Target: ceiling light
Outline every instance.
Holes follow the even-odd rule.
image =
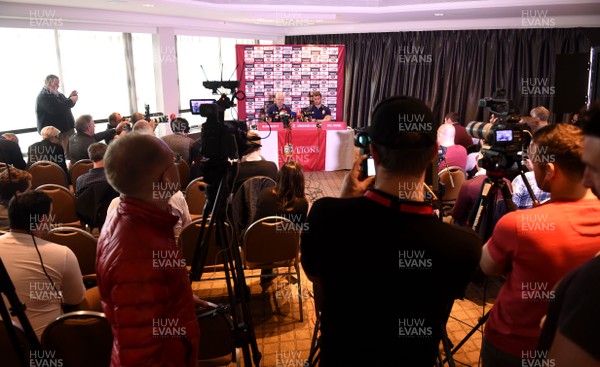
[[[434,13],[433,15],[437,17],[442,17],[446,14],[442,13]]]
[[[154,6],[154,4],[142,4],[142,7],[153,8]]]

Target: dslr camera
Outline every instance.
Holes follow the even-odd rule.
[[[504,172],[512,168],[515,163],[521,162],[523,155],[530,143],[532,134],[528,124],[519,122],[521,117],[515,113],[513,102],[509,99],[486,97],[479,100],[479,107],[487,109],[497,117],[496,121],[487,123],[475,121],[470,122],[466,127],[466,131],[471,137],[484,140],[487,147],[480,149],[483,157],[478,161],[479,166],[491,172]],[[497,92],[497,95],[502,97],[506,94],[502,90]]]

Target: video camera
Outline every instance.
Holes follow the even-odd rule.
[[[200,149],[200,154],[203,158],[203,163],[206,168],[204,171],[206,184],[217,183],[224,173],[225,169],[228,165],[227,161],[238,159],[247,153],[250,147],[249,141],[247,137],[248,128],[245,121],[235,120],[224,120],[224,116],[225,110],[235,105],[232,99],[236,99],[239,92],[234,94],[231,100],[224,92],[218,100],[212,99],[194,99],[190,100],[190,109],[192,114],[201,116],[206,118],[206,122],[202,125]],[[235,82],[227,82],[234,83],[229,86],[235,85]],[[210,87],[215,86],[210,83]]]
[[[471,137],[484,140],[489,147],[480,149],[483,157],[478,161],[479,166],[491,172],[503,172],[511,168],[517,162],[522,160],[523,153],[529,145],[532,135],[529,126],[525,123],[519,122],[521,117],[516,114],[512,101],[498,97],[505,97],[505,90],[498,90],[495,98],[488,97],[480,99],[479,104],[479,108],[486,108],[498,118],[494,122],[489,123],[474,121],[470,122],[466,127],[466,131]]]

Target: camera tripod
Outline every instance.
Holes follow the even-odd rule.
[[[484,181],[477,201],[478,205],[473,208],[470,217],[470,222],[473,230],[479,234],[485,244],[491,236],[495,225],[500,216],[498,212],[498,193],[502,193],[502,199],[507,213],[518,209],[516,205],[512,200],[512,195],[505,179],[503,170],[486,170],[486,177]],[[490,309],[479,318],[477,323],[467,334],[446,356],[443,362],[452,361],[452,356],[466,343],[468,339],[484,325],[489,316]],[[524,173],[524,169],[520,161],[516,161],[518,170],[527,190],[533,201],[534,205],[540,205]],[[487,287],[487,275],[486,277],[478,267],[475,276],[484,276],[483,286],[484,290],[484,296],[483,303],[485,306],[485,290]],[[449,343],[444,332],[445,342]]]
[[[0,315],[4,324],[6,331],[16,353],[18,355],[20,364],[25,367],[30,365],[30,357],[27,348],[19,339],[11,318],[11,314],[17,317],[26,337],[28,343],[31,350],[36,351],[42,350],[42,347],[25,313],[25,305],[21,303],[18,297],[13,283],[3,263],[0,257],[0,294],[5,296],[11,305],[10,309],[10,313],[0,295]]]
[[[228,237],[224,218],[229,204],[225,199],[230,196],[229,174],[230,168],[226,168],[223,173],[218,186],[210,183],[206,190],[207,201],[203,213],[202,221],[194,255],[190,278],[193,282],[200,280],[205,265],[210,243],[210,238],[214,228],[216,246],[221,249],[220,253],[223,258],[223,264],[229,299],[232,325],[232,334],[236,346],[242,349],[245,366],[251,366],[253,361],[255,366],[259,366],[262,355],[259,350],[248,304],[249,300],[249,289],[247,285],[237,242],[234,236]]]

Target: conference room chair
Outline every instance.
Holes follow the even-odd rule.
[[[29,366],[31,357],[30,352],[32,348],[31,344],[28,340],[24,331],[20,327],[13,322],[13,330],[15,330],[18,342],[21,349],[22,355],[19,355],[10,337],[5,324],[0,319],[0,345],[2,366],[7,367],[22,367],[22,357],[26,361],[26,365]]]
[[[258,277],[268,277],[287,276],[290,287],[293,281],[291,277],[295,276],[297,280],[300,321],[303,322],[302,292],[300,270],[300,229],[288,218],[277,216],[270,216],[256,220],[244,231],[241,252],[244,269],[250,270],[261,269],[277,269],[286,268],[284,272],[273,273],[265,275],[246,275],[247,278]],[[276,292],[283,292],[278,286]],[[282,295],[276,295],[276,299]]]
[[[259,195],[265,189],[274,187],[276,185],[276,181],[269,177],[265,176],[256,176],[248,179],[238,188],[234,194],[231,206],[231,213],[232,223],[234,223],[234,228],[236,232],[236,238],[241,238],[245,229],[253,222],[256,211],[256,206]]]
[[[467,179],[467,174],[461,167],[455,166],[451,166],[444,169],[439,172],[438,176],[441,183],[445,184],[445,190],[444,194],[440,199],[445,216],[449,214],[458,197],[462,185]]]
[[[52,228],[45,237],[45,240],[65,246],[72,250],[76,257],[83,277],[86,288],[92,288],[96,283],[96,274],[95,267],[97,240],[92,234],[80,228],[72,227],[59,227],[57,228]]]
[[[231,231],[231,226],[225,221],[223,225],[226,237],[226,245],[225,249],[218,245],[216,237],[216,225],[211,229],[210,238],[207,244],[208,248],[201,280],[221,280],[225,278],[214,274],[224,271],[223,265],[225,261],[224,251],[230,248],[232,236]],[[187,226],[183,228],[178,238],[178,244],[186,263],[188,270],[191,270],[194,256],[198,243],[198,239],[201,234],[202,219],[196,219]],[[205,225],[206,229],[202,232],[207,234],[209,221],[207,220]],[[208,279],[203,274],[212,274],[212,276]]]
[[[81,228],[81,224],[76,212],[76,198],[73,193],[67,188],[63,186],[55,184],[45,184],[36,188],[35,190],[44,192],[52,198],[52,208],[50,213],[52,224],[57,224],[61,226],[68,226]]]
[[[232,363],[236,363],[236,366],[240,366],[239,348],[236,348],[235,341],[232,334],[233,325],[233,321],[230,313],[219,308],[209,307],[205,309],[197,310],[197,317],[199,326],[201,331],[199,342],[198,367],[211,367],[228,366]]]
[[[177,155],[177,157],[175,161],[175,164],[178,170],[181,188],[185,188],[189,184],[190,178],[190,165],[186,161],[182,159],[180,155]]]
[[[44,184],[53,184],[62,186],[66,188],[69,188],[68,178],[64,170],[56,163],[49,161],[36,161],[27,169],[32,176],[32,189],[35,189]]]
[[[113,339],[111,327],[104,313],[92,311],[74,311],[60,316],[50,323],[43,332],[41,337],[42,345],[46,350],[56,351],[56,358],[62,361],[62,367],[106,367],[110,366]]]
[[[84,228],[91,233],[99,233],[106,219],[108,208],[113,199],[119,196],[119,193],[106,181],[100,181],[102,182],[97,182],[84,189],[76,198],[76,212],[81,222],[83,228]]]
[[[90,159],[83,159],[78,161],[71,165],[69,169],[69,174],[72,190],[73,192],[77,192],[76,187],[76,182],[78,177],[84,174],[89,172],[93,167],[93,161]]]
[[[204,189],[206,187],[206,183],[203,181],[203,177],[200,177],[193,180],[186,186],[184,191],[186,202],[187,203],[191,219],[194,220],[201,218],[203,213],[204,207],[206,201],[206,197]]]

